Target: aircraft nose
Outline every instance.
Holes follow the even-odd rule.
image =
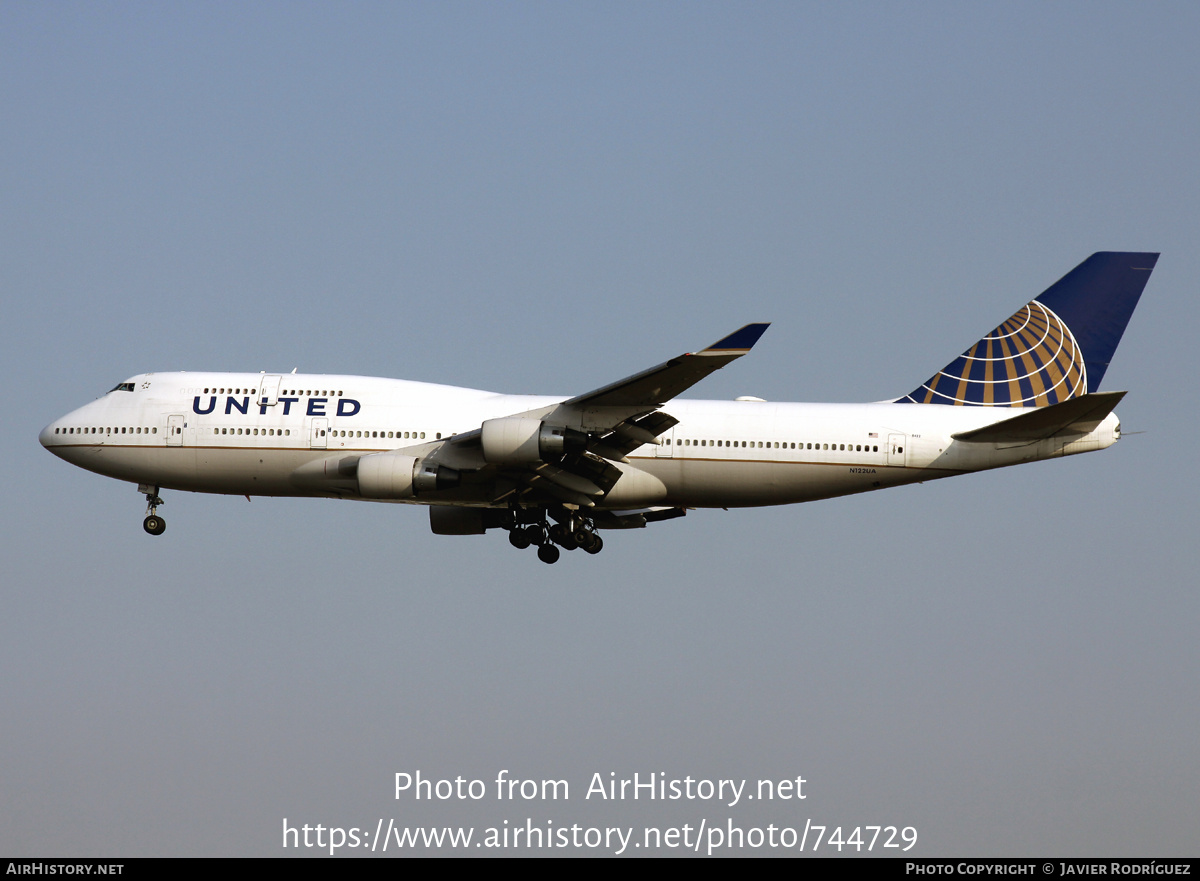
[[[54,435],[54,425],[48,425],[39,433],[39,441],[43,447],[49,449]]]

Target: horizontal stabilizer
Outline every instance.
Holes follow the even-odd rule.
[[[1028,410],[1008,419],[981,428],[951,435],[955,440],[976,443],[1029,443],[1048,438],[1061,432],[1068,431],[1084,434],[1093,430],[1117,405],[1125,395],[1124,391],[1085,394],[1054,405]]]

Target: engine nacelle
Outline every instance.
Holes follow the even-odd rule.
[[[451,488],[458,485],[460,478],[459,471],[429,463],[415,457],[395,452],[385,452],[366,455],[357,460],[357,479],[359,494],[365,498],[380,499],[405,499],[436,490]]]
[[[506,417],[483,421],[481,442],[484,459],[491,464],[525,464],[546,460],[563,454],[567,441],[568,429],[544,424],[541,420],[524,417]]]
[[[371,454],[361,457],[357,464],[357,480],[360,495],[366,498],[385,499],[403,499],[415,497],[414,473],[420,460],[412,456],[389,452]]]

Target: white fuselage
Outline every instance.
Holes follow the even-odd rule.
[[[335,472],[339,460],[387,450],[432,448],[439,441],[478,428],[484,420],[550,407],[565,398],[505,395],[465,388],[373,377],[182,372],[138,375],[102,397],[54,421],[41,432],[40,441],[56,455],[87,470],[142,485],[200,492],[255,495],[358,497],[351,486],[314,477]],[[1120,438],[1119,421],[1111,413],[1091,432],[1021,444],[964,443],[950,436],[1012,417],[1011,409],[887,403],[817,404],[675,399],[661,409],[680,421],[654,445],[646,444],[629,455],[620,480],[596,507],[620,510],[644,506],[717,507],[772,505],[808,501],[1105,448]],[[406,500],[415,503],[481,505],[490,501],[466,487]]]

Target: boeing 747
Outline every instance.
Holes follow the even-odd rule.
[[[443,385],[364,376],[187,372],[139,374],[119,383],[106,395],[50,423],[39,436],[48,451],[79,467],[137,485],[147,502],[144,530],[161,536],[166,523],[158,513],[163,489],[240,495],[320,497],[427,505],[434,534],[466,535],[502,528],[515,548],[534,546],[541,561],[555,563],[562,549],[600,552],[600,530],[643,527],[700,508],[782,505],[852,494],[1106,448],[1121,438],[1115,408],[1125,392],[1100,392],[1100,383],[1159,255],[1155,253],[1103,252],[1094,254],[932,376],[901,397],[881,403],[775,403],[749,397],[726,402],[677,398],[709,374],[749,352],[769,325],[749,324],[710,346],[575,397],[511,395]]]

